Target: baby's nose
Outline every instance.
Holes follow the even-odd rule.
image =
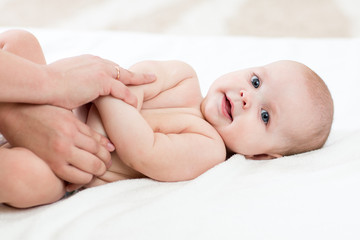
[[[249,108],[250,106],[249,95],[245,90],[241,90],[240,93],[241,100],[242,104],[242,107],[244,110]]]

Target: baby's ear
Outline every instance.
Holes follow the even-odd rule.
[[[278,154],[259,154],[255,155],[245,155],[245,158],[253,160],[269,160],[282,157],[282,155]]]

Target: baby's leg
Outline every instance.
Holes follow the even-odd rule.
[[[24,148],[0,148],[0,203],[5,203],[14,207],[23,208],[46,204],[54,202],[62,198],[65,193],[65,187],[64,182],[55,175],[46,163],[30,151]]]
[[[46,64],[45,58],[43,52],[39,43],[37,39],[34,35],[29,32],[22,30],[9,30],[0,34],[0,49],[6,51],[7,51],[24,58],[39,64]]]
[[[4,148],[0,148],[0,203],[6,203],[13,206],[22,208],[45,204],[59,200],[65,194],[65,190],[63,181],[56,177],[47,164],[30,151],[23,148],[14,148],[10,149]],[[45,58],[40,45],[38,41],[34,35],[24,30],[10,30],[0,34],[0,50],[6,51],[39,64],[46,64]]]

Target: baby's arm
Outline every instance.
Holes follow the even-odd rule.
[[[110,97],[105,97],[96,101],[96,105],[98,109],[107,133],[109,137],[115,145],[119,156],[125,164],[153,179],[164,181],[176,181],[192,179],[225,159],[225,149],[221,140],[209,125],[205,125],[206,130],[198,133],[193,129],[187,129],[182,132],[169,134],[165,134],[160,132],[154,132],[138,110],[123,102]],[[154,72],[157,76],[157,81],[142,87],[137,86],[133,89],[138,97],[140,106],[145,101],[164,93],[165,90],[178,88],[182,90],[182,85],[187,84],[191,81],[197,81],[196,76],[192,68],[183,63],[172,61],[170,62],[148,62],[135,66],[135,71],[149,71]],[[197,125],[199,118],[194,116],[186,116]],[[207,136],[203,132],[209,133]]]

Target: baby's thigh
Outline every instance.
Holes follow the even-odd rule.
[[[45,162],[30,151],[24,148],[15,148],[7,149],[1,148],[0,167],[0,192],[2,201],[12,206],[22,208],[46,204],[54,202],[58,200],[64,196],[65,190],[64,182],[56,176]]]

